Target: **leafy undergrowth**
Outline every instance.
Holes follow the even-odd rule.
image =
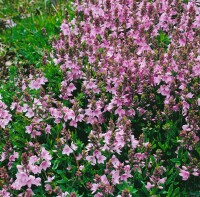
[[[59,34],[61,22],[65,16],[66,12],[70,12],[68,8],[69,4],[62,0],[57,0],[54,4],[49,1],[26,1],[22,0],[18,1],[5,1],[0,2],[1,11],[0,14],[0,30],[1,34],[0,39],[1,48],[0,53],[1,75],[5,75],[4,79],[7,74],[8,68],[10,64],[13,64],[17,67],[28,70],[32,64],[33,66],[38,68],[42,66],[41,59],[45,56],[50,54],[51,48],[51,41]],[[6,67],[2,64],[7,65]]]
[[[5,1],[1,0],[0,4],[5,5],[1,13],[4,18],[1,23],[6,28],[1,28],[1,39],[0,70],[1,74],[0,105],[0,196],[41,196],[61,197],[70,196],[93,196],[97,197],[108,196],[163,197],[200,196],[200,181],[199,108],[200,104],[199,83],[200,70],[199,43],[200,11],[196,3],[176,0],[162,1],[120,1],[108,0],[104,1],[86,0],[72,2],[58,1]],[[12,27],[7,26],[8,19],[13,21]]]

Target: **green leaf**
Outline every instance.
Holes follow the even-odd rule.
[[[181,162],[179,158],[174,158],[170,160],[174,163],[176,163],[180,164]]]
[[[168,190],[168,194],[167,197],[171,197],[173,190],[173,184],[171,184]]]
[[[165,151],[165,145],[160,142],[158,142],[158,144],[162,151]]]
[[[117,185],[117,188],[121,191],[125,189],[129,186],[127,182],[123,182],[123,184],[121,184]]]
[[[64,173],[62,170],[57,170],[56,173],[60,175]]]
[[[62,184],[67,183],[68,182],[66,178],[65,180],[64,179],[56,181],[57,183]]]
[[[126,182],[122,182],[124,183],[122,184],[117,185],[117,188],[121,191],[126,190],[130,192],[132,194],[133,194],[137,193],[138,190],[134,188],[134,185],[130,185]]]
[[[55,160],[54,164],[53,165],[52,169],[55,170],[57,169],[60,163],[60,161],[59,160]]]
[[[166,185],[170,184],[174,178],[174,175],[173,174],[167,179],[166,184]]]
[[[180,195],[180,188],[179,187],[175,189],[173,193],[172,197],[179,197]]]
[[[138,190],[136,189],[132,186],[133,187],[128,188],[131,190],[129,190],[131,194],[133,194],[137,193]]]
[[[173,173],[174,169],[174,167],[172,168],[171,169],[168,174],[169,175],[171,175]]]

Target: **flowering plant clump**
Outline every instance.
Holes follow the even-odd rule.
[[[7,126],[8,124],[11,120],[11,116],[12,117],[8,110],[7,111],[7,106],[1,99],[2,99],[0,94],[0,129],[1,128],[5,128],[6,124]]]
[[[199,184],[200,168],[199,158],[200,154],[199,132],[200,128],[199,116],[200,96],[199,92],[200,62],[200,30],[200,9],[195,1],[169,0],[142,1],[132,0],[77,0],[72,5],[74,12],[73,18],[67,16],[61,26],[61,32],[58,39],[53,39],[51,58],[45,57],[43,68],[37,69],[30,67],[28,73],[18,70],[19,77],[14,80],[17,91],[9,108],[0,99],[0,128],[2,132],[0,175],[0,196],[93,196],[97,197],[110,196],[166,196],[170,197],[199,195],[200,183]]]

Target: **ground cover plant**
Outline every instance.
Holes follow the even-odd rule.
[[[200,196],[200,181],[199,176],[200,170],[199,117],[200,95],[199,87],[200,65],[200,12],[198,2],[178,0],[133,1],[129,0],[77,0],[60,4],[55,1],[45,1],[31,18],[20,19],[12,18],[16,25],[10,29],[3,30],[2,43],[10,48],[1,51],[1,64],[0,130],[1,139],[0,146],[0,196],[55,196],[60,197],[71,196],[93,196],[97,197],[110,196],[133,196],[140,197],[151,196],[166,197]],[[54,9],[54,14],[44,15],[42,10],[49,2],[49,9]],[[12,31],[12,39],[8,41],[8,31]]]

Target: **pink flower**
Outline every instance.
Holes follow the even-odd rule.
[[[52,116],[57,119],[60,118],[62,118],[63,117],[62,112],[57,109],[53,108],[50,108],[49,110]]]
[[[76,118],[76,122],[82,122],[84,117],[84,115],[83,114],[79,114]]]
[[[72,126],[76,128],[77,128],[77,122],[75,120],[71,120],[70,122],[70,126]]]
[[[49,183],[53,181],[55,177],[56,176],[50,177],[48,176],[46,181],[45,182],[45,183]]]
[[[40,85],[44,85],[48,80],[43,76],[41,77],[36,79],[36,80]]]
[[[147,182],[147,185],[145,187],[149,190],[154,187],[155,187],[155,185],[150,183],[151,182]]]
[[[179,175],[182,176],[182,180],[186,181],[188,179],[190,175],[190,173],[188,171],[180,169],[180,171]]]
[[[25,133],[29,133],[30,134],[31,133],[33,128],[32,129],[32,125],[28,126],[26,126],[26,130]]]
[[[115,186],[115,184],[119,184],[119,180],[120,178],[119,174],[119,170],[114,171],[113,169],[112,174],[112,182]]]
[[[99,150],[95,150],[93,154],[93,155],[97,157],[101,155],[101,152]]]
[[[45,131],[46,131],[46,134],[50,134],[51,132],[50,133],[51,127],[51,126],[47,124]]]
[[[120,164],[120,162],[114,154],[110,160],[114,167],[117,168]]]
[[[0,157],[1,159],[0,160],[1,162],[5,160],[7,155],[7,153],[6,152],[2,152],[1,156]]]
[[[160,92],[163,96],[170,97],[170,87],[165,85],[161,85],[158,91],[159,94]]]
[[[32,80],[30,84],[29,85],[30,89],[37,89],[35,90],[40,89],[40,83],[37,81],[36,80]]]
[[[70,29],[68,24],[64,21],[61,26],[61,29],[64,35],[69,35],[70,33]]]
[[[133,136],[132,134],[131,139],[132,148],[135,149],[139,143],[139,141],[134,138],[134,134]]]
[[[199,176],[199,171],[196,167],[195,169],[194,167],[192,175],[193,174],[195,176]]]
[[[121,180],[127,181],[128,178],[132,177],[130,169],[130,166],[128,165],[127,164],[124,168],[125,173],[121,175]]]
[[[46,148],[42,147],[41,156],[41,158],[47,161],[50,161],[52,158],[48,151],[44,149]]]
[[[187,94],[186,97],[187,98],[192,98],[193,96],[193,94],[191,92]]]
[[[17,159],[19,155],[17,151],[16,153],[14,150],[14,154],[9,157],[9,161],[13,161],[12,162],[16,160],[14,159]]]
[[[45,184],[45,191],[51,191],[52,189],[51,185],[49,184]]]
[[[73,143],[71,143],[71,146],[72,150],[75,150],[73,151],[77,150],[78,147]]]
[[[136,153],[135,156],[137,159],[142,160],[146,158],[144,157],[146,157],[144,153]]]
[[[30,107],[26,104],[24,104],[23,107],[23,112],[27,112],[29,108]]]
[[[91,188],[92,194],[96,192],[100,185],[100,184],[93,183]]]
[[[25,193],[24,197],[32,197],[34,194],[32,190],[33,189],[28,188]]]
[[[91,164],[91,165],[95,165],[96,163],[96,161],[95,156],[86,156],[86,160],[92,163]]]
[[[97,163],[102,163],[103,164],[106,159],[106,157],[102,155],[100,151],[99,150],[95,150],[93,154],[93,157],[94,155],[97,159]]]
[[[84,168],[84,166],[82,164],[80,167],[79,165],[79,170],[81,170],[81,172]]]
[[[134,109],[130,109],[129,111],[128,109],[128,115],[131,116],[135,116],[135,110]]]
[[[123,117],[125,114],[125,110],[123,109],[122,108],[121,106],[119,107],[115,110],[115,114],[119,115],[119,117]]]
[[[26,180],[26,184],[30,189],[32,185],[36,185],[37,186],[41,185],[40,182],[41,182],[41,178],[35,178],[34,176],[30,175],[28,178],[27,182]]]
[[[71,120],[75,120],[75,114],[73,110],[66,108],[66,109],[62,111],[65,113],[64,120],[67,121],[71,119]]]
[[[7,193],[7,190],[3,188],[4,189],[0,190],[0,196],[5,197],[11,197],[11,195],[8,191]]]
[[[182,129],[186,131],[191,131],[191,127],[190,129],[189,125],[184,125],[183,124]]]
[[[79,154],[76,158],[78,161],[82,159],[82,154]]]
[[[73,150],[67,145],[65,145],[63,150],[62,153],[63,154],[65,154],[69,156],[72,152],[73,154]]]
[[[69,92],[74,92],[72,91],[76,90],[76,88],[73,83],[70,83],[67,89]]]
[[[29,159],[29,165],[31,165],[37,162],[39,159],[35,154],[33,157],[32,155]]]
[[[39,167],[42,171],[42,169],[45,170],[51,166],[51,162],[46,161],[42,161],[42,162]]]
[[[28,175],[24,172],[18,172],[16,175],[17,179],[15,181],[12,185],[13,188],[17,190],[18,190],[22,189],[20,188],[26,185],[28,180]]]
[[[166,177],[161,179],[160,179],[157,184],[159,185],[160,184],[164,184],[167,178]]]
[[[100,163],[104,164],[104,162],[106,159],[106,157],[102,155],[98,155],[100,156],[97,156],[97,161],[100,165]]]
[[[34,115],[34,111],[33,113],[32,109],[28,109],[28,112],[24,115],[27,116],[29,118],[33,117]]]
[[[0,128],[5,128],[6,124],[7,126],[8,124],[11,120],[11,116],[8,110],[6,110],[7,106],[6,104],[5,106],[5,102],[4,104],[0,99]]]
[[[102,175],[101,178],[101,182],[107,185],[109,185],[109,182],[106,176],[107,175]]]
[[[98,193],[93,196],[95,197],[103,197],[103,194],[99,192]]]
[[[111,135],[111,131],[107,131],[104,135],[104,143],[109,144],[110,139]]]
[[[18,107],[16,106],[19,105],[15,102],[12,102],[11,106],[10,107],[11,110],[13,110]],[[0,100],[0,102],[1,102],[1,101]]]

